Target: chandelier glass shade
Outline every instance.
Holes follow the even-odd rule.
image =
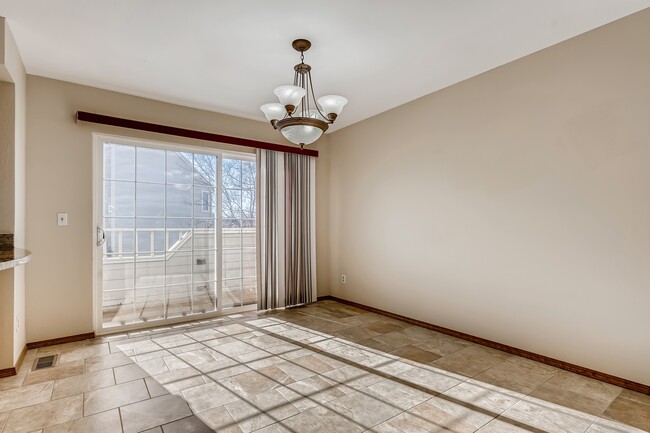
[[[315,99],[311,75],[311,66],[304,63],[304,52],[311,48],[311,43],[305,39],[298,39],[292,42],[292,47],[301,53],[301,63],[294,66],[294,80],[293,85],[285,85],[277,87],[274,91],[280,102],[263,104],[260,108],[273,127],[281,132],[286,139],[295,144],[302,146],[310,144],[318,140],[321,136],[335,120],[349,100],[344,97],[336,95],[328,95]]]

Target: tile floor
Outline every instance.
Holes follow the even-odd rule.
[[[650,431],[650,397],[378,315],[330,301],[322,301],[309,306],[272,313],[252,312],[192,323],[104,337],[29,351],[18,376],[0,379],[0,432],[125,432],[169,433],[178,432],[346,432],[402,433],[407,432],[555,432],[622,433]],[[48,354],[60,355],[55,368],[29,372],[35,358]]]

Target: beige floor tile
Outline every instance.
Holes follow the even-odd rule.
[[[303,411],[315,405],[324,403],[331,400],[342,397],[349,393],[353,392],[354,390],[343,385],[340,385],[322,376],[313,376],[306,379],[291,384],[285,387],[278,387],[277,390],[290,402],[300,410]]]
[[[113,341],[109,342],[110,353],[118,353],[120,352],[130,354],[129,351],[137,349],[143,350],[149,347],[156,347],[156,343],[152,342],[149,336],[144,336],[136,338],[130,338],[126,340],[121,340]]]
[[[66,378],[79,375],[84,372],[84,361],[82,360],[58,364],[53,367],[35,371],[30,371],[26,376],[23,382],[23,386],[39,383]]]
[[[106,387],[115,385],[114,375],[112,370],[108,369],[89,373],[55,381],[52,396],[52,400],[86,392]]]
[[[212,355],[215,351],[202,345],[201,345],[199,349],[185,352],[177,354],[177,357],[183,361],[195,367],[202,364],[213,362],[216,360]]]
[[[346,344],[341,346],[335,347],[328,352],[342,360],[346,360],[350,363],[372,367],[376,367],[388,363],[398,357],[393,356],[383,356],[383,353],[376,350],[370,350],[363,346],[359,345]]]
[[[642,394],[638,392],[632,391],[627,389],[623,389],[619,395],[621,398],[625,398],[629,400],[632,400],[636,402],[646,404],[644,405],[650,406],[650,395]]]
[[[324,406],[352,421],[366,429],[370,428],[393,417],[402,412],[401,408],[394,404],[390,404],[384,399],[372,394],[359,391],[355,391],[351,393],[339,398],[325,402]]]
[[[211,328],[206,328],[208,329],[203,329],[190,331],[186,332],[186,335],[191,338],[198,341],[202,341],[225,337],[226,335],[216,330]]]
[[[400,358],[399,359],[383,364],[374,368],[373,371],[384,373],[391,376],[396,376],[416,366],[423,366],[418,363]]]
[[[12,411],[6,424],[3,433],[11,433],[30,432],[81,418],[83,413],[83,399],[81,394],[60,399],[25,407]]]
[[[389,352],[395,349],[395,348],[389,345],[374,339],[375,338],[370,338],[366,339],[357,341],[358,344],[370,349],[373,349],[384,352]]]
[[[218,361],[214,363],[207,364],[203,364],[197,367],[202,369],[202,371],[206,374],[213,380],[219,380],[245,373],[251,371],[251,368],[245,365],[237,363],[238,362],[230,360],[228,361],[233,363],[229,365],[224,365],[224,361]]]
[[[507,419],[520,423],[521,425],[528,426],[544,431],[573,432],[585,432],[595,420],[595,416],[530,397],[526,397],[526,399],[520,401],[504,412],[499,419]]]
[[[435,332],[433,332],[430,338],[416,342],[413,345],[436,354],[442,357],[453,353],[473,345],[473,343],[453,337]]]
[[[267,413],[259,409],[252,402],[241,400],[227,404],[225,408],[237,423],[240,430],[245,433],[251,432],[275,423],[277,421]],[[294,415],[300,412],[292,406],[294,412],[290,414]]]
[[[444,397],[451,399],[457,403],[476,408],[478,410],[483,409],[488,414],[495,416],[499,415],[525,397],[525,394],[519,393],[503,388],[485,383],[474,379],[471,379],[454,387],[443,393]]]
[[[0,392],[11,389],[17,388],[21,386],[26,376],[26,372],[20,373],[16,375],[2,378],[0,378]]]
[[[214,408],[198,413],[197,415],[203,422],[211,428],[220,433],[243,433],[233,418],[223,405],[219,407]]]
[[[411,344],[416,343],[421,340],[415,338],[409,337],[397,331],[376,336],[371,339],[394,349],[400,348]]]
[[[285,420],[282,420],[280,424],[290,431],[298,432],[323,431],[323,426],[327,426],[325,430],[329,433],[347,433],[362,432],[364,429],[351,420],[344,417],[332,410],[321,406],[317,406]]]
[[[426,364],[430,363],[440,358],[440,356],[424,349],[412,345],[408,345],[392,351],[391,354],[392,354],[406,360],[412,361],[417,363]]]
[[[267,359],[283,359],[271,354],[265,350],[253,350],[255,351],[250,351],[237,356],[233,357],[236,361],[240,363],[247,364],[258,361],[263,362]]]
[[[163,357],[157,357],[144,360],[137,360],[137,365],[150,375],[156,375],[160,374],[169,373],[170,371]]]
[[[554,368],[537,362],[521,358],[514,357],[483,372],[474,378],[478,381],[489,383],[510,390],[524,394],[528,394],[560,372],[560,370]]]
[[[141,379],[150,375],[145,371],[137,364],[128,364],[126,365],[117,367],[113,369],[115,378],[115,383],[119,384],[134,380]]]
[[[237,395],[243,398],[251,397],[270,390],[280,385],[276,381],[256,371],[250,371],[245,373],[219,380],[219,383],[230,390]]]
[[[151,377],[159,383],[164,386],[186,379],[194,377],[200,377],[201,373],[197,370],[191,367],[189,368],[182,369],[171,371],[171,372],[154,375]]]
[[[226,409],[237,423],[240,429],[244,432],[248,432],[256,430],[295,415],[300,412],[290,403],[276,390],[272,390],[265,393],[259,394],[245,401],[239,400],[225,405]]]
[[[196,342],[195,340],[181,333],[179,334],[172,335],[161,337],[152,336],[152,341],[156,343],[162,347],[167,349],[170,348],[183,346],[192,344]]]
[[[650,406],[649,406],[636,400],[618,396],[612,403],[603,414],[602,417],[608,419],[620,422],[639,429],[650,431]]]
[[[162,349],[157,350],[153,350],[138,354],[132,354],[130,357],[133,361],[140,362],[171,355],[171,353],[169,350],[160,348]]]
[[[146,377],[148,378],[144,378],[150,397],[152,398],[167,394],[169,393],[165,388],[154,379],[150,377]]]
[[[183,345],[166,349],[170,354],[176,355],[187,352],[192,352],[206,347],[208,347],[201,342],[193,342],[195,343],[187,344]]]
[[[204,423],[201,419],[194,415],[193,415],[168,423],[163,426],[164,433],[214,433],[214,431]]]
[[[295,381],[299,381],[315,375],[316,373],[310,370],[296,364],[290,361],[284,361],[280,363],[274,365],[285,373]]]
[[[98,356],[85,359],[85,371],[88,372],[96,371],[120,366],[132,363],[133,361],[128,357],[121,352],[117,352],[111,354]]]
[[[278,367],[274,364],[258,368],[253,369],[265,377],[269,379],[278,384],[287,385],[296,381],[293,378],[283,370]]]
[[[0,392],[0,412],[8,411],[27,406],[49,401],[51,397],[53,389],[53,381],[46,382],[3,391]]]
[[[222,345],[212,346],[215,350],[227,356],[231,357],[243,354],[244,353],[257,350],[256,347],[241,341],[236,341]]]
[[[556,375],[541,385],[530,394],[533,397],[548,401],[591,414],[596,415],[601,415],[610,405],[623,390],[619,387],[572,373],[568,372],[561,372]]]
[[[265,349],[279,345],[285,343],[285,341],[274,336],[270,335],[262,335],[246,340],[247,343],[261,349]]]
[[[381,321],[385,319],[385,316],[375,313],[365,311],[358,314],[350,317],[344,318],[339,320],[339,322],[347,324],[351,326],[359,326]]]
[[[110,353],[109,347],[107,343],[103,343],[105,344],[100,344],[80,347],[74,350],[66,351],[60,354],[59,362],[63,363],[68,362],[78,361],[97,356],[105,355]],[[41,356],[39,352],[38,356]]]
[[[136,433],[192,415],[192,412],[186,402],[181,397],[170,395],[162,396],[121,407],[120,409],[124,433]]]
[[[315,355],[311,354],[309,355],[293,359],[292,362],[313,372],[321,374],[330,371],[334,369],[334,367],[327,363],[319,359]]]
[[[359,341],[369,339],[376,336],[381,335],[380,333],[365,329],[360,327],[355,326],[353,327],[345,328],[335,333],[334,335],[341,338],[345,339],[349,341]]]
[[[217,331],[230,336],[249,332],[255,329],[241,324],[229,324],[227,325],[221,326],[214,328]]]
[[[434,432],[443,429],[459,433],[469,433],[475,431],[492,420],[493,416],[482,413],[448,400],[442,397],[434,397],[406,412],[434,424],[436,428]]]
[[[645,433],[649,430],[643,430],[621,423],[614,421],[598,418],[594,423],[587,431],[586,433]]]
[[[162,359],[167,367],[169,371],[173,371],[190,367],[190,364],[184,361],[177,355],[171,355],[167,356],[164,356]]]
[[[403,334],[408,337],[423,341],[424,340],[428,340],[434,337],[438,333],[434,331],[418,326],[409,326],[396,332]]]
[[[45,428],[44,433],[89,433],[93,432],[122,433],[121,421],[118,409],[111,410],[64,423]]]
[[[538,429],[516,421],[505,418],[498,418],[493,420],[478,430],[477,433],[531,433],[529,432],[538,433],[546,433],[546,431]],[[564,433],[574,433],[572,432],[561,431]]]
[[[279,357],[283,359],[291,361],[298,358],[302,357],[307,356],[313,353],[311,349],[305,347],[301,347],[296,350],[295,350],[277,355]]]
[[[368,324],[362,325],[362,328],[369,332],[374,332],[378,334],[386,334],[400,330],[410,326],[405,323],[390,319],[383,318],[372,322]]]
[[[27,350],[26,354],[22,362],[17,371],[18,375],[24,375],[32,369],[34,361],[37,355],[38,349],[30,349],[32,350]]]
[[[189,377],[181,379],[166,383],[163,387],[168,393],[176,395],[180,395],[183,390],[206,384],[212,382],[210,379],[203,375],[194,375]]]
[[[149,399],[149,394],[146,386],[144,380],[138,380],[122,384],[96,390],[84,394],[84,415],[88,415],[104,411],[126,405],[143,400]]]
[[[219,384],[212,382],[183,390],[182,392],[182,396],[188,403],[194,412],[197,413],[203,412],[207,410],[226,405],[227,404],[239,400],[239,397],[233,392],[227,388]]]
[[[36,352],[36,357],[40,357],[49,355],[54,354],[65,354],[81,350],[86,347],[85,341],[79,341],[75,342],[67,343],[38,348]]]
[[[330,371],[323,374],[323,376],[336,383],[354,389],[361,389],[367,387],[384,379],[383,377],[363,369],[348,365],[342,368]],[[409,369],[413,367],[410,365]]]
[[[2,432],[8,418],[9,418],[10,412],[8,411],[4,412],[0,412],[0,432]]]
[[[434,392],[442,393],[464,381],[465,381],[465,378],[456,374],[447,372],[447,371],[433,367],[415,367],[398,375],[398,378],[409,384],[413,384],[418,385],[427,390]]]
[[[398,408],[402,411],[407,410],[430,399],[432,394],[424,392],[419,389],[407,385],[395,380],[383,379],[362,390],[362,392],[379,399],[393,406]]]
[[[471,377],[475,376],[503,362],[512,355],[510,355],[485,347],[476,345],[472,345],[432,362],[433,365],[448,371]]]

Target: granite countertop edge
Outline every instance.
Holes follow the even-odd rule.
[[[16,267],[24,264],[30,261],[32,253],[28,250],[19,248],[13,248],[11,249],[0,250],[0,271]]]

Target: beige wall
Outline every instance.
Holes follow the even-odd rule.
[[[89,332],[93,331],[92,310],[92,259],[94,238],[92,216],[92,133],[97,132],[209,147],[218,147],[212,143],[84,123],[75,124],[73,117],[75,112],[80,110],[189,128],[246,138],[286,144],[283,138],[266,123],[212,113],[35,76],[28,76],[27,122],[28,126],[27,169],[28,198],[27,203],[27,245],[33,252],[33,258],[27,268],[27,341],[35,341]],[[56,223],[56,212],[69,212],[69,227],[58,227]],[[248,151],[238,146],[217,145],[220,149]],[[328,272],[323,272],[323,281],[327,281]]]
[[[646,10],[332,134],[330,138],[331,227],[331,282],[334,295],[650,385],[650,313],[650,51],[650,10]],[[338,284],[339,274],[347,274],[348,284]]]
[[[0,81],[0,196],[0,233],[13,233],[15,213],[15,104],[15,86],[12,82]]]

